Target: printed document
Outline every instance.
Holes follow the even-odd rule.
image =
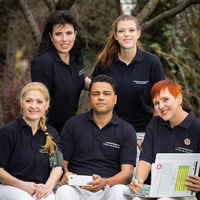
[[[124,195],[125,194],[133,196],[154,197],[177,197],[190,196],[194,196],[197,194],[187,189],[185,185],[188,174],[192,174],[197,175],[199,174],[200,154],[198,153],[193,154],[179,153],[173,153],[167,154],[163,153],[161,154],[157,154],[155,164],[152,164],[151,177],[151,187],[149,188],[144,187],[144,191],[138,194],[134,194],[132,193],[128,190],[124,191]]]

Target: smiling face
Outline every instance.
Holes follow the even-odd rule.
[[[122,20],[117,23],[117,31],[118,32],[114,33],[115,38],[118,42],[120,44],[120,48],[127,49],[136,48],[136,44],[138,39],[139,39],[140,35],[140,30],[137,29],[137,26],[135,20]]]
[[[182,105],[181,107],[182,101],[182,95],[180,94],[178,94],[176,98],[169,92],[168,88],[165,88],[167,89],[161,91],[159,95],[155,96],[153,99],[154,108],[158,115],[165,121],[169,121],[174,122],[179,121],[179,114],[182,109]]]
[[[90,98],[92,107],[94,112],[98,113],[99,114],[103,114],[112,113],[114,105],[115,105],[117,100],[117,96],[115,94],[112,87],[109,83],[105,82],[96,82],[92,85],[91,90]]]
[[[38,123],[40,119],[43,115],[45,115],[47,108],[48,110],[49,105],[49,101],[46,101],[44,94],[38,90],[31,90],[26,93],[23,99],[21,99],[21,108],[23,108],[24,117],[23,115],[23,117],[25,121],[29,124],[28,122],[34,122]]]
[[[50,32],[49,35],[53,44],[57,50],[59,54],[59,55],[66,54],[67,52],[67,55],[72,48],[73,47],[77,32],[73,30],[75,29],[74,28],[72,24],[68,24],[62,25],[58,24],[53,26],[52,35]]]

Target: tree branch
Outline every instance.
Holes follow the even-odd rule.
[[[160,23],[165,20],[175,16],[186,9],[187,8],[191,6],[191,5],[198,4],[200,3],[200,0],[188,0],[184,1],[184,2],[180,4],[176,7],[170,10],[164,12],[157,16],[151,20],[147,22],[142,24],[141,27],[141,31],[143,32],[148,29]]]
[[[53,0],[43,0],[46,5],[48,8],[50,13],[54,11],[55,9],[56,2]]]
[[[138,19],[138,23],[140,24],[144,23],[151,14],[155,9],[160,1],[161,0],[149,0],[144,7],[139,13],[136,17]]]
[[[28,8],[28,4],[23,0],[14,0],[17,4],[23,15],[29,27],[30,31],[37,46],[39,45],[41,37],[41,34],[37,24],[30,9]]]
[[[77,0],[58,0],[58,1],[56,5],[56,10],[69,10],[75,2]]]

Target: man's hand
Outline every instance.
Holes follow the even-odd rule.
[[[48,195],[52,193],[52,189],[48,187],[45,185],[38,185],[38,187],[36,189],[35,196],[37,200],[41,200],[40,199],[48,197]]]
[[[200,190],[200,177],[199,177],[195,175],[189,174],[189,176],[188,174],[189,178],[186,178],[186,181],[191,182],[189,183],[184,184],[186,185],[187,189],[195,192],[199,192]]]
[[[71,172],[66,172],[63,176],[61,181],[61,185],[69,184],[68,183],[68,176],[71,175],[78,175]]]
[[[138,181],[135,179],[131,182],[130,187],[130,191],[133,193],[140,193],[142,188],[143,188],[143,181],[141,180],[140,179],[138,184]]]
[[[106,184],[105,179],[101,178],[99,175],[95,175],[94,173],[93,178],[95,179],[94,181],[90,181],[86,184],[91,185],[93,186],[82,186],[79,188],[85,189],[91,192],[96,192],[102,189],[103,189]]]

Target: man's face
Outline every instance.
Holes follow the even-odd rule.
[[[96,82],[92,85],[90,97],[91,103],[91,105],[93,109],[93,111],[99,114],[106,114],[113,111],[113,108],[116,103],[117,99],[117,97],[114,92],[112,87],[109,83],[105,82]]]

